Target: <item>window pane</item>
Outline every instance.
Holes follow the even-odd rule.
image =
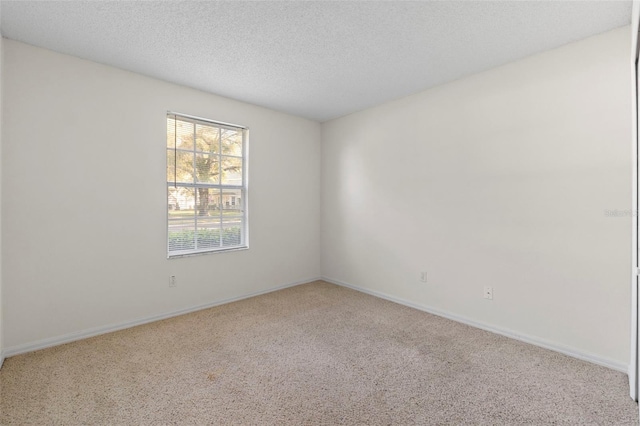
[[[222,206],[221,201],[222,197],[221,196],[221,190],[217,189],[209,188],[209,197],[208,216],[215,217],[219,219]]]
[[[241,130],[237,130],[221,129],[222,154],[227,155],[242,156],[242,137],[243,133]]]
[[[209,126],[198,124],[196,124],[196,150],[205,152],[214,153],[219,153],[220,143],[220,129],[216,127]]]
[[[175,153],[173,149],[168,149],[167,152],[167,182],[173,182],[176,180],[175,177]]]
[[[169,169],[174,168],[175,170],[177,182],[184,182],[193,183],[194,180],[193,153],[191,152],[178,151],[174,153],[173,150],[167,150],[168,159],[167,163],[168,173],[168,177],[173,176],[173,172]],[[174,155],[177,154],[176,164],[174,164]],[[168,179],[168,182],[172,182],[174,179]]]
[[[194,250],[195,248],[195,223],[193,218],[190,220],[183,220],[169,221],[168,234],[169,241],[168,243],[170,253],[171,251]]]
[[[242,228],[243,222],[243,218],[241,217],[223,217],[222,226],[225,228],[233,228],[235,227]]]
[[[170,218],[169,221],[169,228],[174,230],[189,229],[195,229],[195,217],[193,216],[189,217],[185,216],[184,217]]]
[[[173,133],[175,137],[175,147],[188,150],[193,150],[194,148],[193,138],[194,128],[194,124],[189,122],[181,121],[183,120],[178,119],[176,123],[177,125],[177,133]],[[170,141],[168,137],[168,145],[166,146],[173,148],[174,144],[173,140],[169,145]]]
[[[194,215],[195,197],[194,188],[176,187],[168,186],[168,213],[169,219],[189,219],[193,220]]]
[[[216,188],[197,188],[196,201],[198,217],[214,217],[219,221],[220,213],[220,190]]]
[[[232,226],[234,227],[222,228],[222,246],[224,247],[237,246],[241,244],[242,240],[241,232],[242,226]]]
[[[195,160],[196,181],[198,182],[219,184],[219,169],[220,169],[217,155],[201,154],[197,152]]]
[[[211,218],[213,217],[200,217],[199,215],[197,224],[198,228],[197,234],[198,242],[198,249],[216,248],[220,248],[220,222],[219,217]]]
[[[243,202],[242,191],[243,190],[227,189],[222,190],[222,202],[223,216],[242,216],[244,211],[242,203]]]
[[[167,149],[167,182],[176,182],[176,171],[177,173],[177,182],[184,182],[193,183],[193,152],[177,151],[177,152],[172,149]],[[176,161],[176,153],[177,155],[177,164]]]
[[[214,249],[220,247],[220,228],[209,228],[205,229],[198,229],[198,249]]]
[[[167,197],[168,195],[168,207],[169,217],[171,217],[172,213],[173,212],[179,210],[180,208],[178,201],[177,194],[177,190],[174,188],[169,187],[167,193],[168,191]]]
[[[208,229],[219,228],[220,226],[220,217],[218,216],[198,216],[197,221],[197,225],[198,229]]]
[[[238,185],[242,185],[242,158],[237,158],[221,156],[222,166],[222,184]]]
[[[175,137],[176,135],[175,130],[176,126],[176,122],[174,118],[171,118],[167,117],[167,148],[172,148],[173,150],[176,139]]]

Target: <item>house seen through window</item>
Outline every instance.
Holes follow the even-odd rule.
[[[236,249],[247,247],[246,168],[247,132],[246,128],[170,113],[167,116],[167,176],[168,252],[169,257],[188,254]]]

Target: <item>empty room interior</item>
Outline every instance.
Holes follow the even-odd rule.
[[[364,2],[18,1],[1,0],[0,13],[0,424],[221,425],[638,424],[638,223],[637,74],[639,5],[631,1]]]

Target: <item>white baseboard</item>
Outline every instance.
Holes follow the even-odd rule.
[[[560,345],[532,336],[473,320],[469,318],[428,306],[416,303],[381,292],[360,287],[327,277],[316,277],[275,287],[268,289],[239,296],[220,300],[158,315],[110,325],[101,327],[97,327],[25,344],[7,348],[0,353],[0,369],[5,358],[63,344],[144,324],[186,314],[200,310],[257,296],[311,282],[321,280],[397,303],[481,329],[551,350],[576,358],[628,374],[628,366],[622,363]]]
[[[360,287],[327,277],[323,277],[321,280],[337,285],[348,288],[377,297],[426,312],[458,322],[537,346],[554,351],[585,361],[612,369],[623,373],[628,374],[629,370],[629,366],[625,364],[612,360],[564,346],[536,337],[527,335],[511,330],[477,321],[472,319],[425,305],[420,304],[404,299],[389,295],[385,293]]]
[[[260,291],[239,296],[215,301],[187,308],[152,316],[100,327],[92,328],[30,343],[8,347],[2,353],[1,360],[9,357],[55,346],[128,328],[186,314],[220,305],[229,303],[265,294],[291,287],[312,282],[322,278],[316,277],[279,286]]]

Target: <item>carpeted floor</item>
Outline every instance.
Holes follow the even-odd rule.
[[[192,424],[237,425],[341,425],[480,424],[484,425],[595,424],[638,424],[637,406],[628,396],[627,379],[624,374],[324,282],[316,282],[179,317],[7,359],[0,373],[0,424],[73,425],[77,424],[140,425]]]

